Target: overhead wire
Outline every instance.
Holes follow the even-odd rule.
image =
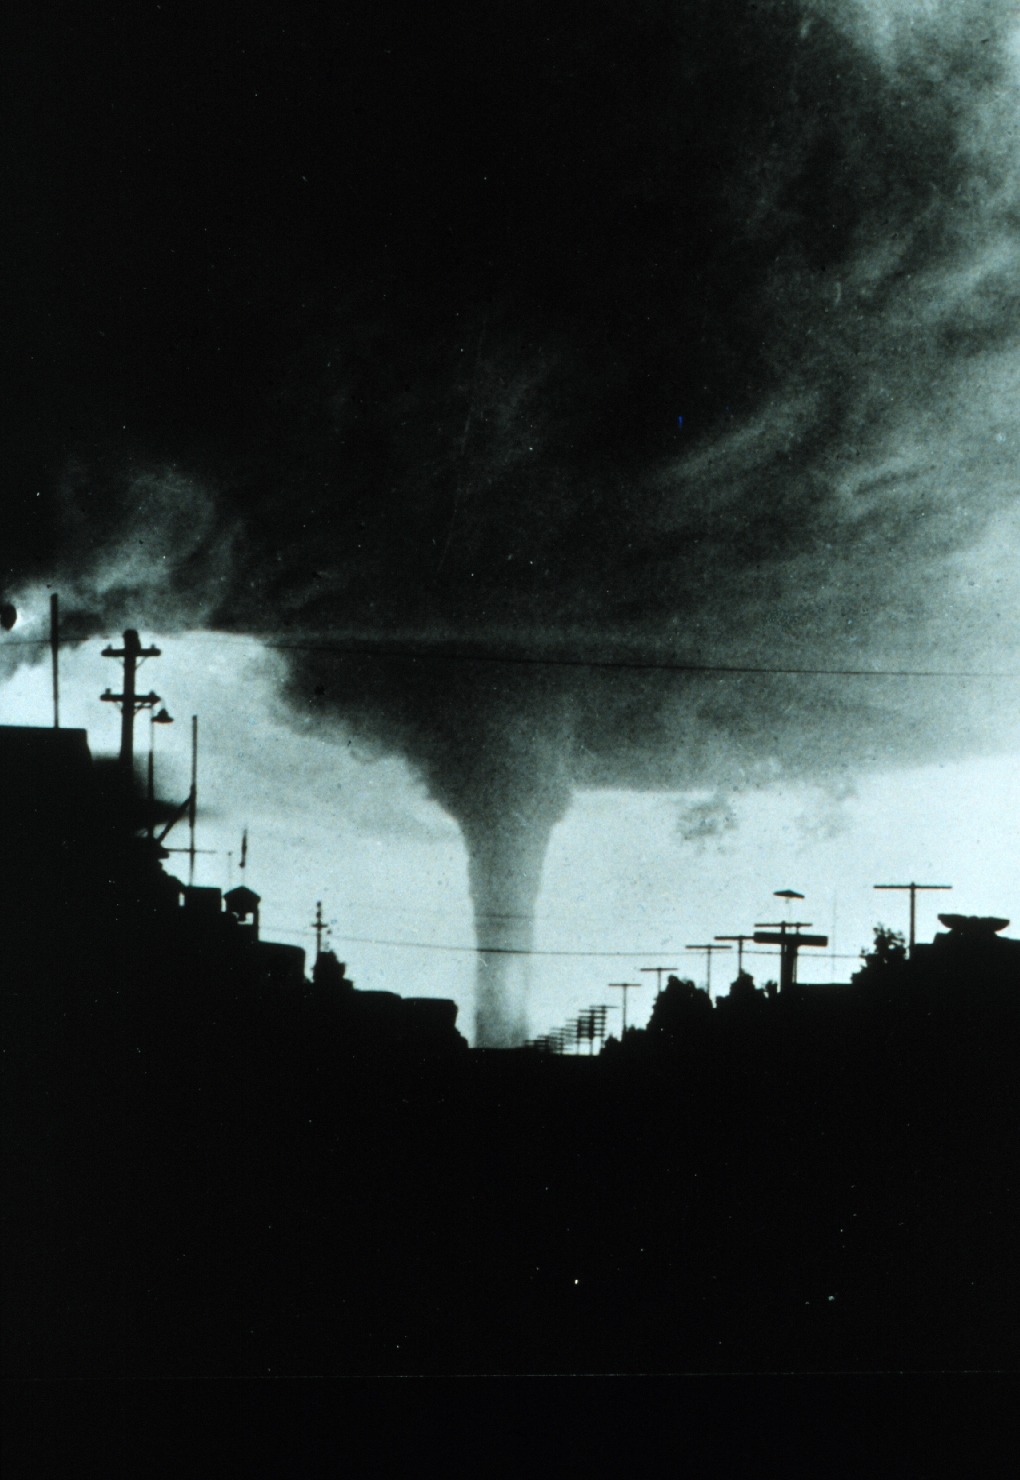
[[[331,935],[332,941],[396,948],[464,954],[499,955],[537,957],[567,957],[588,959],[601,958],[630,959],[647,957],[662,951],[662,945],[650,949],[618,950],[568,950],[486,946],[399,940],[341,935],[334,931]],[[265,928],[281,934],[302,935],[314,935],[314,927],[301,930],[286,929],[267,923]],[[824,959],[859,960],[860,955],[826,953]],[[771,951],[745,951],[744,955],[766,956],[778,960],[778,953]],[[681,949],[681,954],[691,954]]]
[[[349,645],[307,640],[267,639],[258,633],[182,633],[180,640],[220,641],[224,638],[254,637],[265,649],[306,652],[363,659],[456,663],[620,671],[766,676],[1014,681],[1020,679],[1020,672],[895,668],[851,668],[784,665],[683,662],[670,660],[548,656],[506,653],[474,653],[436,648],[423,650]],[[0,654],[5,647],[28,646],[51,647],[50,638],[0,639]],[[104,640],[103,635],[87,638],[59,638],[59,647],[81,647],[85,642]]]

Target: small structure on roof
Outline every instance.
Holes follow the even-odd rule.
[[[239,885],[227,891],[223,897],[227,912],[241,924],[250,918],[252,922],[251,929],[256,939],[258,938],[260,896],[245,885]]]
[[[985,939],[990,939],[1010,925],[1009,919],[993,917],[966,916],[957,914],[939,914],[939,921],[951,931],[960,935]]]

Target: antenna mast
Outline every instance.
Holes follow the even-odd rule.
[[[316,914],[313,923],[316,939],[316,962],[320,959],[322,952],[322,942],[324,937],[330,933],[330,927],[323,918],[322,909],[322,901],[318,900],[316,906]]]
[[[192,715],[192,751],[191,784],[188,803],[189,839],[188,855],[189,859],[189,886],[193,886],[196,850],[195,839],[197,800],[198,715]]]
[[[52,668],[53,711],[53,729],[60,729],[59,714],[59,666],[58,657],[59,635],[59,607],[58,594],[53,592],[50,599],[50,637]]]

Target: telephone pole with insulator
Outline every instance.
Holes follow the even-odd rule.
[[[705,953],[706,959],[706,990],[710,999],[712,1000],[711,983],[711,964],[713,954],[730,950],[732,946],[711,943],[691,944],[684,949],[691,952]]]
[[[796,975],[798,954],[801,947],[825,947],[829,943],[827,935],[805,935],[800,932],[810,927],[811,922],[784,921],[780,922],[765,922],[756,924],[754,942],[758,944],[777,944],[780,949],[780,994],[789,993],[796,984]]]
[[[322,956],[322,939],[330,933],[330,927],[323,918],[322,909],[322,900],[316,903],[316,914],[313,923],[316,940],[316,962]]]
[[[905,884],[879,884],[872,886],[878,890],[886,890],[909,891],[910,899],[909,932],[909,953],[912,958],[914,953],[916,926],[916,892],[933,890],[942,891],[951,890],[953,886],[937,884],[925,884],[912,882]]]
[[[664,965],[653,966],[638,968],[643,973],[656,973],[656,997],[661,996],[662,988],[662,973],[669,971],[677,971],[679,967]]]
[[[627,1030],[627,995],[629,990],[638,988],[644,984],[638,983],[609,983],[610,988],[619,989],[622,991],[622,1020],[621,1041]]]
[[[743,956],[745,944],[754,940],[754,935],[738,934],[736,935],[717,935],[714,939],[719,942],[733,942],[737,944],[737,970],[739,976],[743,971]]]
[[[137,630],[129,629],[123,633],[124,645],[121,649],[110,647],[102,649],[102,656],[123,660],[124,669],[123,692],[114,695],[108,687],[100,697],[102,701],[121,704],[121,738],[119,763],[123,773],[130,779],[133,772],[133,740],[135,716],[140,710],[153,707],[162,701],[153,691],[146,695],[138,695],[136,691],[136,674],[138,664],[148,658],[161,656],[161,650],[155,646],[142,648]]]

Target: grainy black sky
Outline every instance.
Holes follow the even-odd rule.
[[[849,667],[1000,664],[1014,652],[1015,581],[983,556],[1015,541],[1018,228],[1015,7],[977,0],[940,4],[614,0],[578,5],[514,2],[436,7],[254,4],[200,18],[173,3],[91,6],[77,23],[25,16],[6,54],[6,585],[59,579],[72,625],[133,621],[436,646]],[[933,695],[891,701],[838,681],[704,681],[305,657],[292,670],[297,709],[345,721],[412,758],[469,838],[477,891],[527,911],[548,828],[577,784],[721,782],[992,746],[970,707]]]

